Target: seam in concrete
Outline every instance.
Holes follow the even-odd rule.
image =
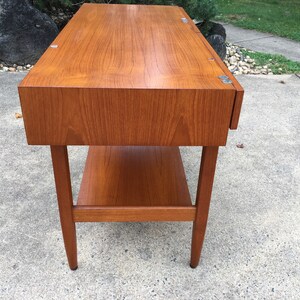
[[[269,35],[271,36],[268,36],[256,38],[243,40],[234,41],[234,43],[245,42],[249,41],[253,41],[258,40],[270,38],[275,36],[273,35]]]

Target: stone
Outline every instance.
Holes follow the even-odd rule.
[[[213,48],[217,53],[222,60],[224,60],[226,56],[226,47],[224,38],[220,35],[216,34],[212,34],[214,35],[211,35],[206,38],[207,40]]]
[[[235,66],[229,66],[228,69],[232,72],[234,72],[239,69]]]
[[[199,22],[195,24],[201,32],[206,38],[207,40],[220,57],[223,61],[225,59],[226,55],[226,43],[225,45],[226,37],[226,31],[222,24],[208,21],[210,22]]]
[[[14,67],[10,67],[9,66],[8,71],[13,72],[17,71],[16,70],[16,68]]]
[[[237,63],[237,60],[235,56],[233,56],[229,58],[229,62],[232,66],[233,65]]]
[[[195,24],[204,36],[207,37],[213,35],[220,35],[223,39],[225,42],[226,38],[226,31],[223,25],[213,22],[209,21],[207,22],[199,22]]]
[[[29,0],[0,0],[0,60],[10,65],[15,64],[22,65],[35,63],[57,35],[58,31],[57,27],[50,17],[36,9],[31,5]]]
[[[211,26],[209,33],[209,35],[215,34],[220,35],[223,37],[224,41],[226,40],[226,31],[223,25],[219,24],[220,23],[210,22]]]

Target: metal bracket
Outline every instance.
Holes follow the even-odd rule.
[[[181,18],[181,21],[184,23],[188,23],[188,19],[186,18]]]
[[[230,84],[233,82],[227,77],[229,76],[223,75],[217,77],[220,79],[221,79],[221,81],[225,84]]]

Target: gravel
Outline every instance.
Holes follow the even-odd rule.
[[[230,71],[235,75],[247,74],[260,75],[273,75],[272,71],[267,65],[263,66],[257,66],[257,65],[254,59],[250,58],[250,56],[244,56],[242,52],[242,50],[248,50],[240,47],[238,46],[227,42],[226,47],[226,56],[224,60],[224,62]]]
[[[28,71],[34,66],[29,64],[23,66],[15,65],[17,64],[9,65],[8,65],[4,63],[0,63],[0,72],[21,72]]]

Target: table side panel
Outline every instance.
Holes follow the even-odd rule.
[[[236,90],[235,100],[234,103],[230,125],[230,129],[233,130],[237,129],[238,125],[239,118],[243,101],[244,92],[243,88],[235,77],[230,71],[206,39],[201,33],[197,27],[190,18],[183,8],[180,8],[182,13],[189,21],[192,30],[196,33],[203,43],[203,44],[210,52],[218,64],[219,66],[223,71],[225,75],[229,77],[232,82],[233,85]]]
[[[94,89],[60,88],[25,88],[19,87],[20,96],[28,143],[34,145],[149,145],[173,146],[184,145],[188,146],[205,145],[225,145],[235,96],[235,90],[168,90]]]

